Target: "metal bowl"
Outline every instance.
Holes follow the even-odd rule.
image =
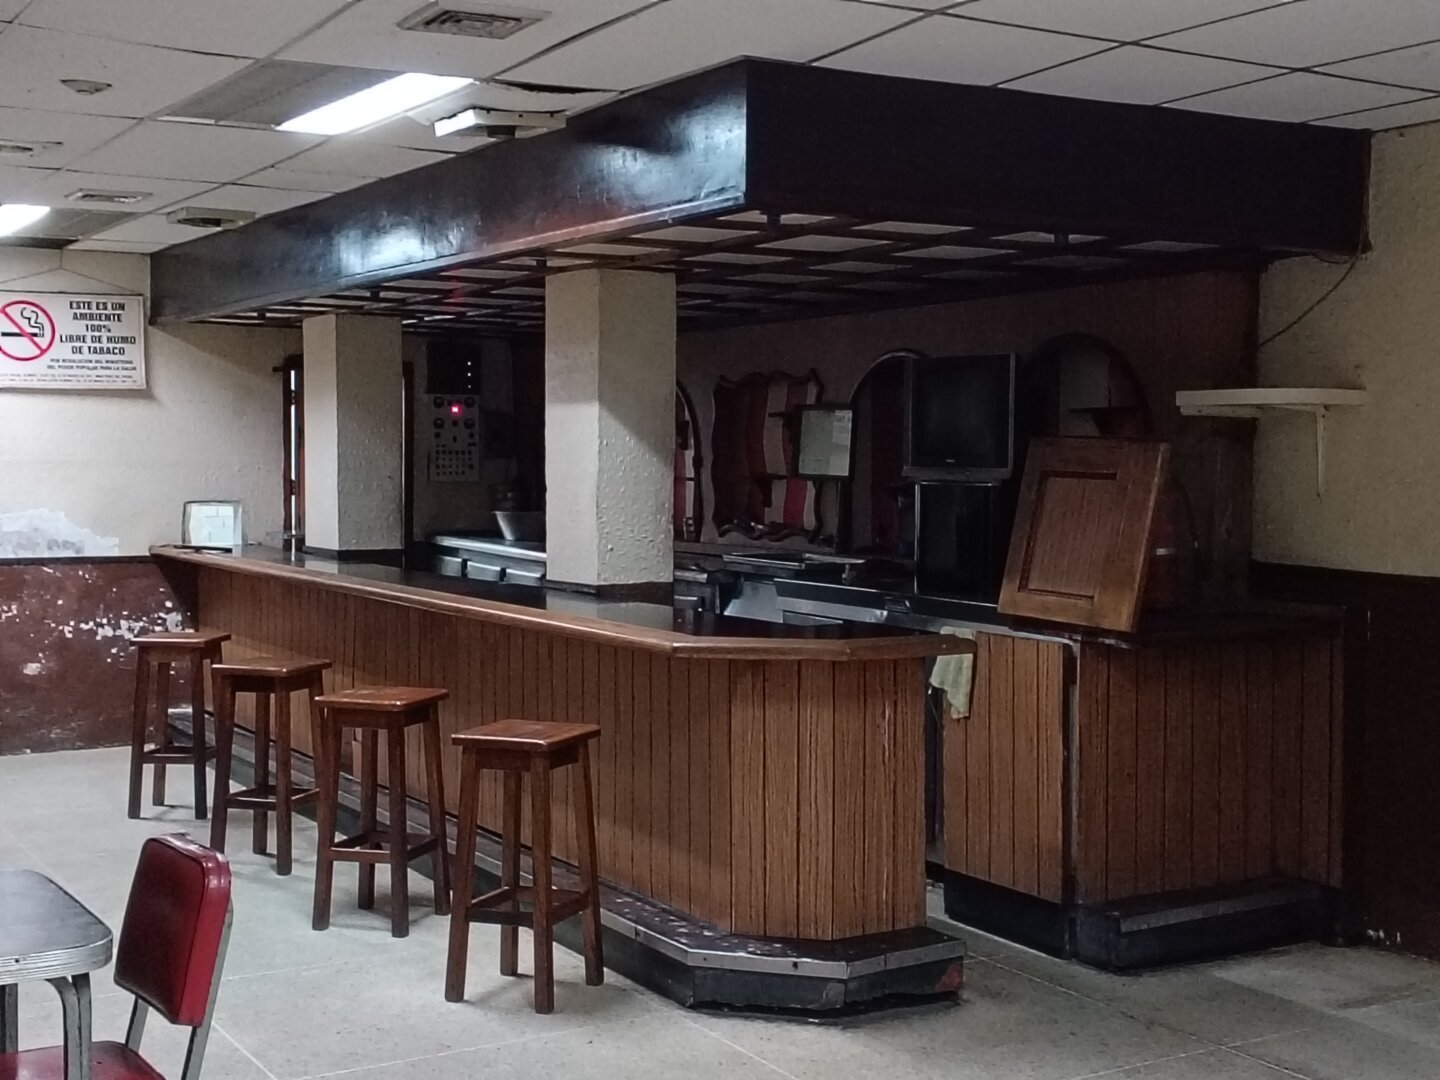
[[[495,515],[503,537],[508,541],[540,542],[545,540],[546,535],[545,516],[544,512],[532,511],[495,511]]]

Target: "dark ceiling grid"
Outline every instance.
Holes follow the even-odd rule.
[[[889,308],[1051,288],[1141,274],[1180,272],[1255,258],[1239,250],[1197,246],[1193,251],[1161,252],[1132,249],[1143,239],[1052,235],[1049,242],[1014,237],[1036,232],[1011,225],[983,227],[896,222],[831,215],[776,214],[763,221],[735,220],[754,211],[728,212],[721,216],[594,237],[522,256],[511,255],[332,295],[288,302],[213,320],[242,324],[291,325],[319,313],[353,313],[401,318],[412,332],[518,334],[538,332],[543,327],[545,277],[582,268],[636,269],[676,273],[682,326],[719,325]],[[654,235],[681,228],[731,235],[706,240]],[[1069,256],[1099,260],[1091,267],[1046,266],[1043,260]],[[951,248],[989,252],[965,257],[942,253]],[[717,262],[713,257],[729,255],[745,261]],[[484,270],[507,276],[479,277]],[[843,242],[824,249],[826,240]]]

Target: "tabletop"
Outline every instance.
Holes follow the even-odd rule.
[[[65,978],[103,968],[111,959],[113,936],[110,928],[56,883],[36,871],[0,868],[0,985],[36,979]]]

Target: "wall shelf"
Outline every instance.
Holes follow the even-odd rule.
[[[1314,418],[1316,446],[1316,491],[1323,496],[1325,487],[1325,423],[1331,408],[1360,406],[1368,401],[1366,390],[1331,388],[1257,387],[1176,392],[1176,404],[1182,415],[1242,419],[1259,419],[1269,410],[1310,413]]]

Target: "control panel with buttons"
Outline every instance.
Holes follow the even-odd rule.
[[[433,482],[479,482],[481,449],[479,401],[475,396],[449,396],[437,395],[430,398],[432,413],[431,425],[432,437],[429,458],[429,479]]]

